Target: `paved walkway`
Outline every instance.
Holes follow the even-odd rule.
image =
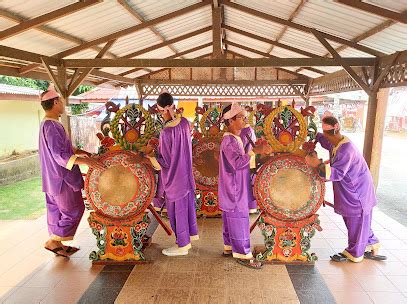
[[[325,207],[319,210],[323,231],[315,236],[312,241],[312,250],[320,257],[314,266],[301,266],[265,265],[262,270],[252,270],[239,265],[233,259],[222,257],[221,219],[198,219],[201,239],[193,244],[193,248],[188,256],[177,258],[164,257],[161,253],[161,249],[173,244],[173,238],[167,237],[162,229],[157,230],[152,247],[146,253],[155,262],[151,264],[132,266],[92,266],[88,258],[89,252],[94,249],[96,242],[87,224],[85,215],[79,229],[75,244],[80,245],[82,249],[69,260],[55,257],[41,247],[47,238],[46,219],[42,217],[34,221],[0,222],[0,303],[112,303],[197,303],[335,303],[407,303],[407,228],[378,210],[374,212],[373,229],[384,245],[383,252],[390,258],[386,262],[377,262],[366,260],[359,264],[347,263],[338,264],[329,261],[330,255],[343,249],[346,245],[346,230],[341,217],[333,213],[332,208]],[[252,236],[252,245],[261,244],[263,239],[256,228]]]

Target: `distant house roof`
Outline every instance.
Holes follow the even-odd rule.
[[[5,84],[0,84],[0,100],[39,100],[39,97],[42,92],[42,90],[27,87],[23,87]]]

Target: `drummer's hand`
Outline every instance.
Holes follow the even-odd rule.
[[[92,156],[92,154],[86,151],[79,149],[78,148],[75,152],[75,155],[80,156],[78,157],[88,158]]]
[[[143,149],[143,152],[148,155],[152,153],[155,148],[155,147],[149,144]]]
[[[271,146],[267,143],[259,145],[257,145],[251,150],[256,154],[269,154],[273,152],[273,150]]]
[[[311,154],[307,154],[305,158],[305,162],[310,166],[314,168],[316,168],[320,165],[321,161],[318,157],[317,153],[313,153]]]
[[[104,164],[97,159],[95,158],[84,158],[81,157],[77,158],[76,162],[78,162],[78,164],[82,164],[87,166],[90,168],[98,169],[100,170],[104,170],[105,168]]]

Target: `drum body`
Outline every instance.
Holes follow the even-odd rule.
[[[274,261],[289,262],[296,261],[312,263],[317,259],[316,255],[308,252],[312,238],[317,230],[321,230],[317,214],[315,214],[324,201],[325,187],[324,181],[319,177],[315,170],[307,165],[303,157],[290,154],[283,154],[272,158],[261,167],[256,177],[254,191],[256,199],[262,211],[262,215],[258,221],[258,225],[265,239],[265,248],[261,250],[256,250],[258,259],[265,261]]]
[[[207,137],[199,140],[199,141],[193,148],[193,173],[196,185],[196,191],[197,213],[199,215],[204,215],[210,217],[220,216],[221,212],[219,208],[217,195],[218,187],[219,163],[218,159],[219,157],[220,139],[216,137]]]
[[[142,240],[149,225],[149,219],[146,213],[146,209],[150,204],[155,193],[156,184],[152,168],[141,161],[141,157],[128,151],[117,151],[104,154],[100,157],[100,161],[105,165],[106,169],[102,170],[96,169],[89,169],[85,184],[87,199],[94,211],[90,213],[88,221],[93,233],[96,237],[99,250],[91,252],[90,259],[96,264],[105,264],[136,263],[145,261]]]
[[[324,182],[313,169],[306,164],[303,157],[289,154],[283,154],[272,158],[261,167],[256,177],[254,191],[257,202],[262,210],[267,214],[277,219],[285,221],[296,221],[307,218],[315,213],[320,207],[324,201],[325,187]]]

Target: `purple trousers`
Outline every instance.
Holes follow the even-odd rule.
[[[248,212],[242,212],[236,211],[232,212],[228,212],[222,211],[223,229],[223,237],[224,241],[225,249],[232,250],[233,257],[240,258],[248,258],[252,257],[250,246],[250,227],[249,216]]]
[[[52,195],[46,192],[46,200],[47,214],[48,230],[52,239],[59,241],[65,241],[72,240],[75,234],[85,209],[81,191],[73,191],[66,183],[62,183],[61,193],[57,195]]]
[[[190,244],[190,236],[198,236],[198,229],[196,216],[195,201],[195,196],[194,191],[190,191],[187,195],[180,199],[174,202],[166,202],[167,211],[171,226],[172,230],[173,230],[176,237],[176,242],[179,247],[183,247]]]
[[[372,231],[371,227],[372,215],[372,211],[368,212],[370,213],[364,214],[360,217],[347,217],[343,216],[344,221],[348,231],[348,246],[345,250],[355,258],[363,257],[365,250],[368,245],[372,245],[380,242],[379,241]]]

